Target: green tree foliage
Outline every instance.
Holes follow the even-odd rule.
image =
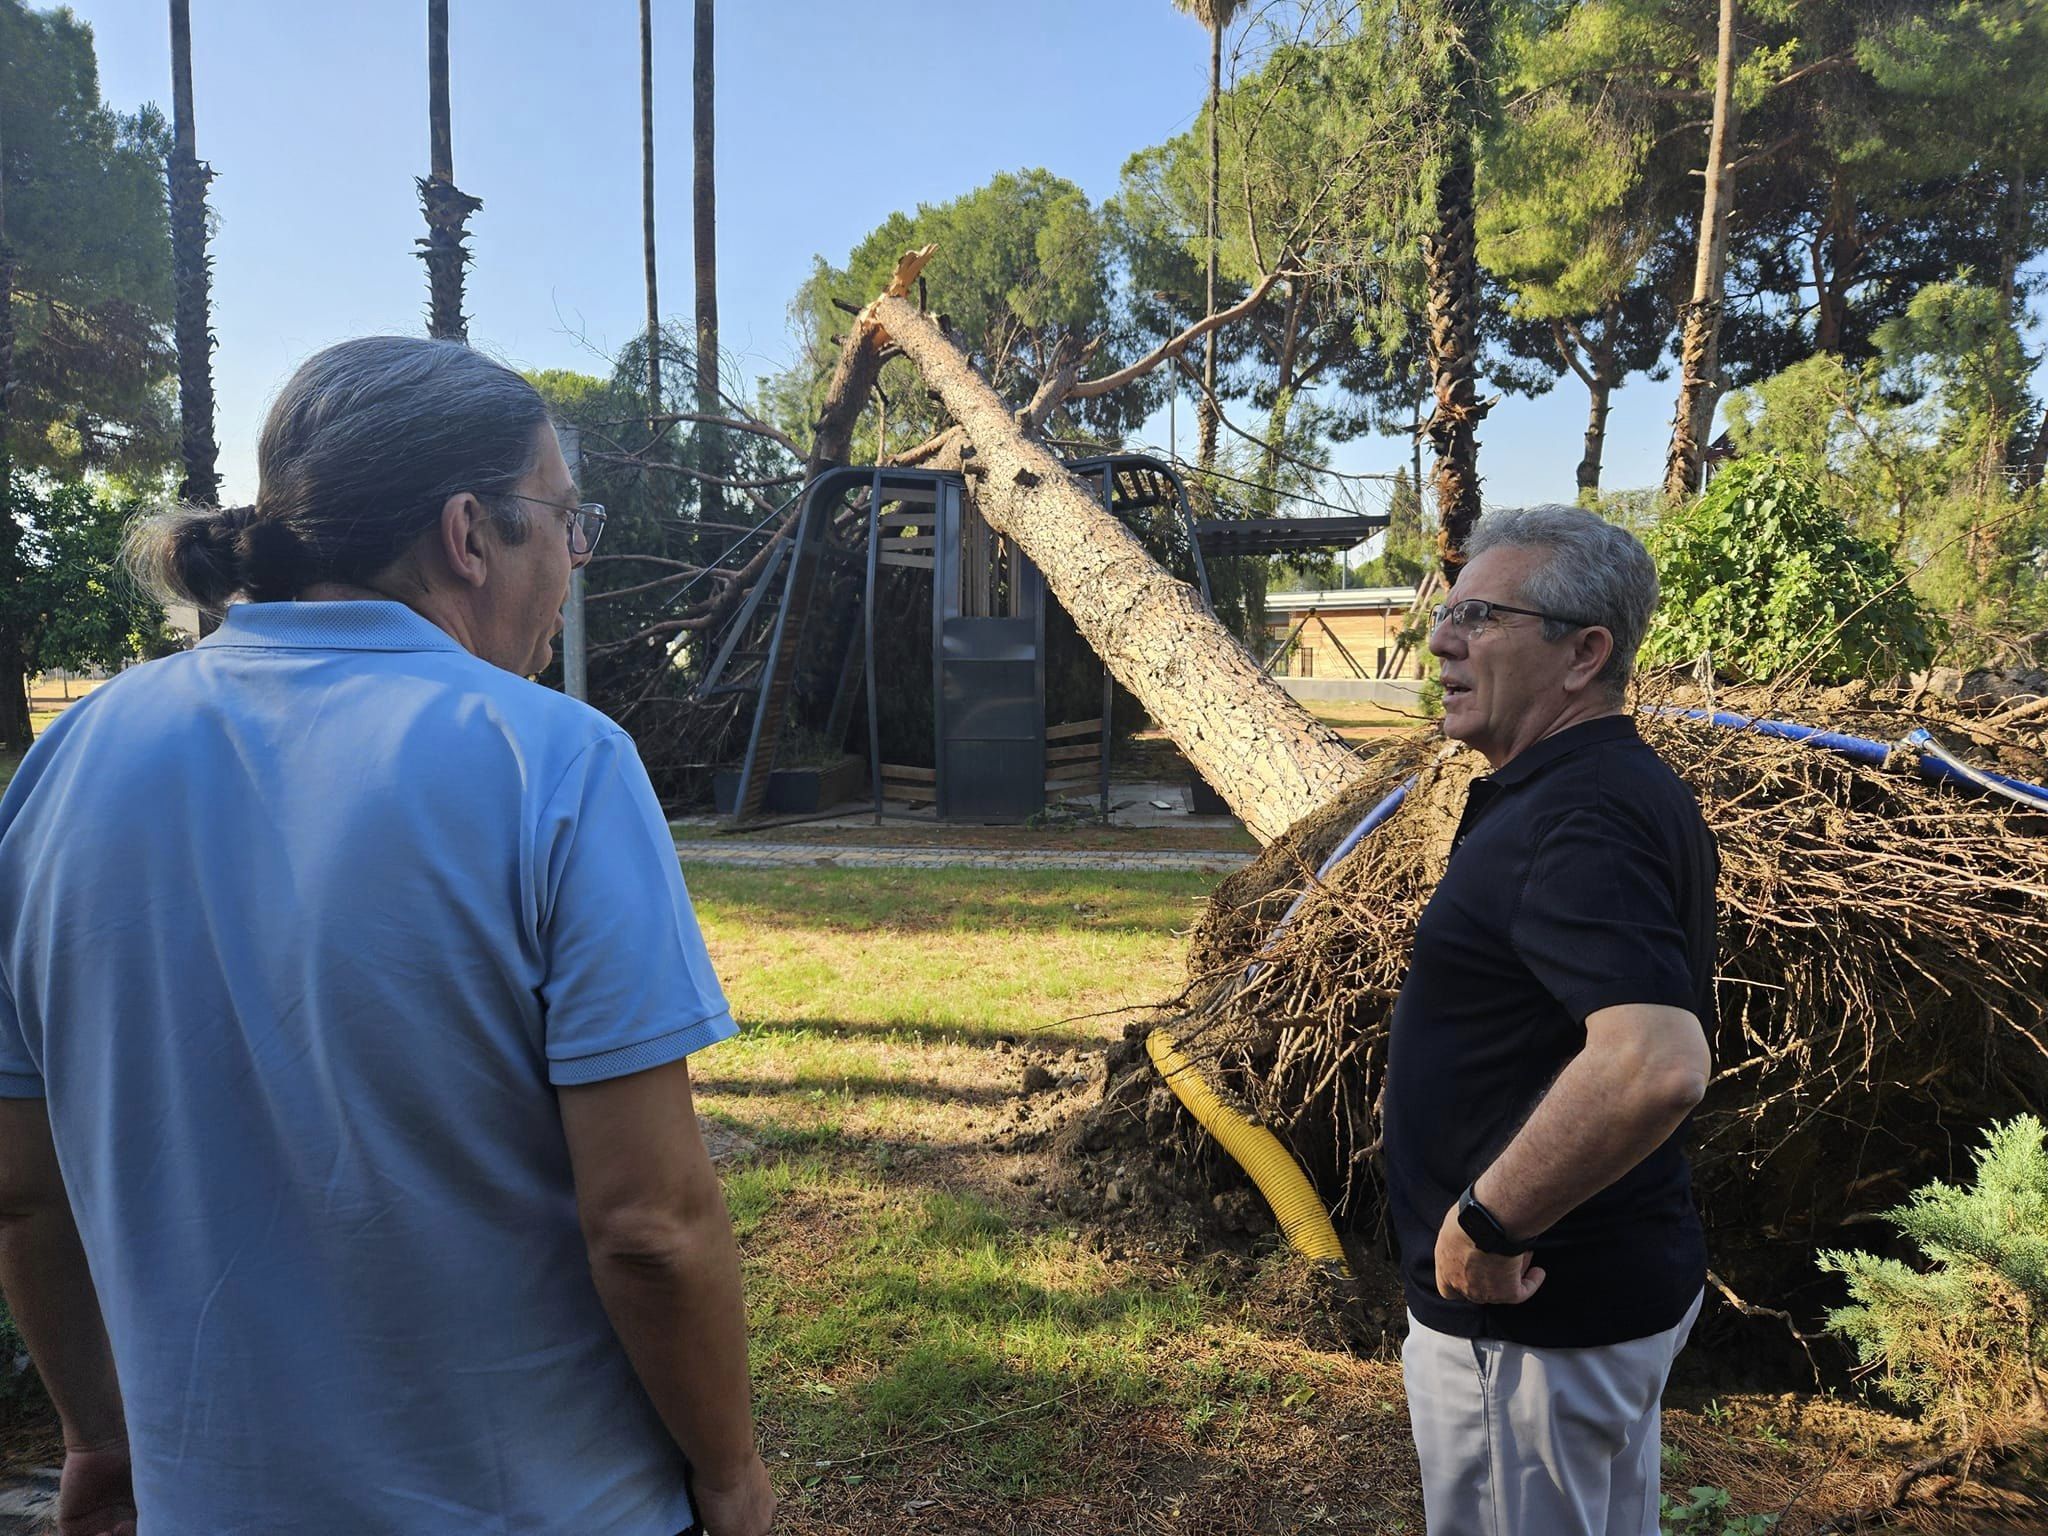
[[[699,580],[687,593],[680,590],[696,569],[710,562],[794,491],[799,465],[772,441],[750,433],[728,432],[724,467],[733,480],[770,483],[750,500],[746,492],[727,492],[718,517],[705,521],[702,482],[696,478],[701,429],[686,423],[666,428],[654,439],[647,428],[645,340],[638,339],[623,351],[608,379],[561,369],[528,374],[558,422],[578,429],[581,442],[580,484],[586,497],[607,506],[605,541],[587,571],[592,698],[615,687],[641,687],[654,659],[667,666],[673,646],[679,659],[690,632],[662,627],[714,591],[710,579]],[[689,400],[696,373],[689,335],[674,326],[665,330],[659,349],[663,398]]]
[[[1904,574],[1881,547],[1857,535],[1824,502],[1814,483],[1774,456],[1740,460],[1718,476],[1696,503],[1675,512],[1653,529],[1647,542],[1659,569],[1663,598],[1642,651],[1644,664],[1689,664],[1706,654],[1719,674],[1748,681],[1792,675],[1826,681],[1901,674],[1930,662],[1940,627],[1907,585]]]
[[[1262,61],[1223,93],[1219,124],[1223,188],[1218,308],[1237,303],[1266,273],[1286,272],[1252,316],[1223,332],[1221,395],[1280,417],[1312,391],[1322,400],[1326,436],[1343,441],[1380,426],[1408,427],[1422,386],[1403,350],[1420,307],[1423,279],[1418,243],[1444,135],[1442,104],[1428,56],[1442,46],[1443,22],[1432,6],[1396,6],[1374,0],[1317,31],[1271,39]],[[1147,346],[1168,339],[1202,317],[1208,122],[1206,113],[1189,131],[1129,158],[1108,213],[1132,295],[1132,321]]]
[[[1852,1301],[1829,1314],[1829,1326],[1847,1337],[1886,1390],[1923,1411],[1936,1430],[1970,1446],[1993,1437],[2011,1415],[2048,1406],[2048,1186],[2048,1130],[2030,1114],[1992,1128],[1975,1160],[1975,1183],[1967,1188],[1931,1182],[1884,1217],[1925,1254],[1927,1269],[1861,1252],[1826,1251],[1819,1258],[1823,1270],[1844,1275]]]
[[[170,246],[163,174],[168,129],[154,109],[123,117],[101,102],[91,29],[68,10],[31,11],[18,0],[0,0],[0,148],[4,148],[7,237],[17,256],[12,308],[16,331],[15,376],[7,403],[8,447],[17,466],[70,474],[94,466],[153,471],[175,455],[175,402],[168,387],[175,359],[167,335],[172,309]]]
[[[71,478],[98,468],[139,476],[163,469],[176,452],[175,407],[169,385],[174,355],[166,333],[172,310],[168,214],[160,171],[169,136],[159,114],[121,117],[101,102],[91,31],[68,10],[31,11],[18,0],[0,0],[0,168],[12,278],[6,300],[13,347],[0,386],[0,747],[26,747],[30,729],[25,682],[49,636],[39,593],[47,589],[51,548],[38,544],[34,517],[52,515],[46,502],[12,502],[16,468]]]
[[[1730,383],[1753,383],[1819,350],[1867,356],[1879,326],[1900,314],[1915,292],[1966,264],[1985,272],[2017,269],[2038,247],[2039,208],[2048,170],[1990,145],[2041,145],[2036,77],[2026,66],[2043,28],[2043,9],[2027,0],[1938,0],[1930,6],[1879,0],[1745,0],[1736,77],[1736,216],[1719,358]],[[1535,281],[1552,303],[1613,293],[1633,253],[1693,237],[1706,130],[1715,54],[1714,7],[1685,0],[1581,0],[1514,8],[1509,50],[1512,77],[1488,149],[1496,205],[1489,213],[1489,255],[1521,291]]]
[[[1406,468],[1397,472],[1387,506],[1389,521],[1378,556],[1357,569],[1354,580],[1361,586],[1401,586],[1417,584],[1434,562],[1434,546],[1417,487]]]
[[[162,609],[133,583],[121,568],[120,553],[126,525],[147,505],[145,499],[106,484],[16,475],[10,500],[21,532],[17,578],[0,587],[0,623],[21,637],[24,671],[114,669],[128,660],[162,655],[178,645],[177,637],[166,630]]]
[[[1699,198],[1688,136],[1660,131],[1663,103],[1595,88],[1584,77],[1584,58],[1603,43],[1580,35],[1616,20],[1598,6],[1569,8],[1553,19],[1535,7],[1506,8],[1500,35],[1502,108],[1492,117],[1479,166],[1479,253],[1482,264],[1511,291],[1505,323],[1495,327],[1495,340],[1523,369],[1491,360],[1489,373],[1539,393],[1567,369],[1589,390],[1589,433],[1577,480],[1582,500],[1598,489],[1611,392],[1635,372],[1662,378],[1690,265],[1690,223]]]
[[[1824,501],[1911,572],[1914,589],[1950,624],[1957,659],[1968,662],[1990,657],[1998,630],[2039,629],[2048,618],[2048,595],[2036,555],[2048,533],[2048,510],[2039,491],[2020,493],[2011,466],[2022,453],[2013,427],[2027,420],[2026,377],[2033,365],[1998,291],[1965,281],[1928,284],[1873,336],[1873,356],[1855,363],[1838,354],[1819,353],[1728,398],[1729,429],[1738,453],[1775,456],[1818,485]]]
[[[815,418],[850,314],[882,292],[904,251],[930,242],[939,246],[922,279],[931,304],[999,393],[1021,406],[1052,370],[1061,345],[1101,341],[1095,368],[1107,372],[1126,356],[1117,316],[1106,225],[1078,187],[1042,169],[999,174],[985,185],[946,203],[921,205],[912,213],[895,212],[856,246],[843,267],[816,257],[813,273],[792,302],[791,314],[805,336],[808,362],[771,384],[770,403],[777,419],[802,441]],[[884,367],[888,446],[899,450],[928,437],[940,422],[913,365],[900,360]],[[1116,434],[1141,421],[1151,402],[1146,388],[1139,387],[1080,404],[1056,418],[1065,436],[1085,430]],[[877,452],[870,415],[854,450],[858,459]]]

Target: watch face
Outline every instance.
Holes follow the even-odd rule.
[[[1517,1251],[1505,1232],[1487,1210],[1475,1200],[1468,1197],[1459,1206],[1459,1224],[1481,1251],[1496,1256],[1510,1256]]]

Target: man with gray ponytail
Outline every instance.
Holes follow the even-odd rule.
[[[29,753],[0,806],[0,1281],[63,1421],[68,1449],[58,1515],[68,1536],[208,1533],[540,1533],[761,1536],[776,1502],[754,1441],[740,1276],[728,1216],[696,1124],[686,1057],[736,1029],[700,936],[661,810],[629,738],[598,712],[527,680],[549,664],[571,571],[597,544],[603,508],[581,503],[539,396],[520,376],[458,343],[368,337],[319,352],[288,381],[264,424],[252,507],[168,512],[133,531],[130,563],[159,591],[225,617],[191,652],[129,671],[65,713]]]

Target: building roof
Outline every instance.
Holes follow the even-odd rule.
[[[1312,518],[1233,519],[1199,518],[1194,525],[1204,553],[1211,555],[1268,555],[1302,551],[1350,549],[1369,539],[1388,525],[1385,515],[1348,515]]]
[[[1414,604],[1417,588],[1408,586],[1278,592],[1268,592],[1265,603],[1267,611],[1297,613],[1313,609],[1325,613],[1359,610],[1382,611],[1393,609],[1406,610]]]

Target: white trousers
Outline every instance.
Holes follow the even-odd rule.
[[[1428,1536],[1656,1536],[1659,1530],[1660,1400],[1670,1368],[1686,1341],[1702,1302],[1697,1297],[1681,1322],[1666,1332],[1617,1344],[1584,1348],[1534,1348],[1499,1340],[1458,1338],[1428,1329],[1411,1315],[1402,1357],[1407,1399],[1420,1461]]]

